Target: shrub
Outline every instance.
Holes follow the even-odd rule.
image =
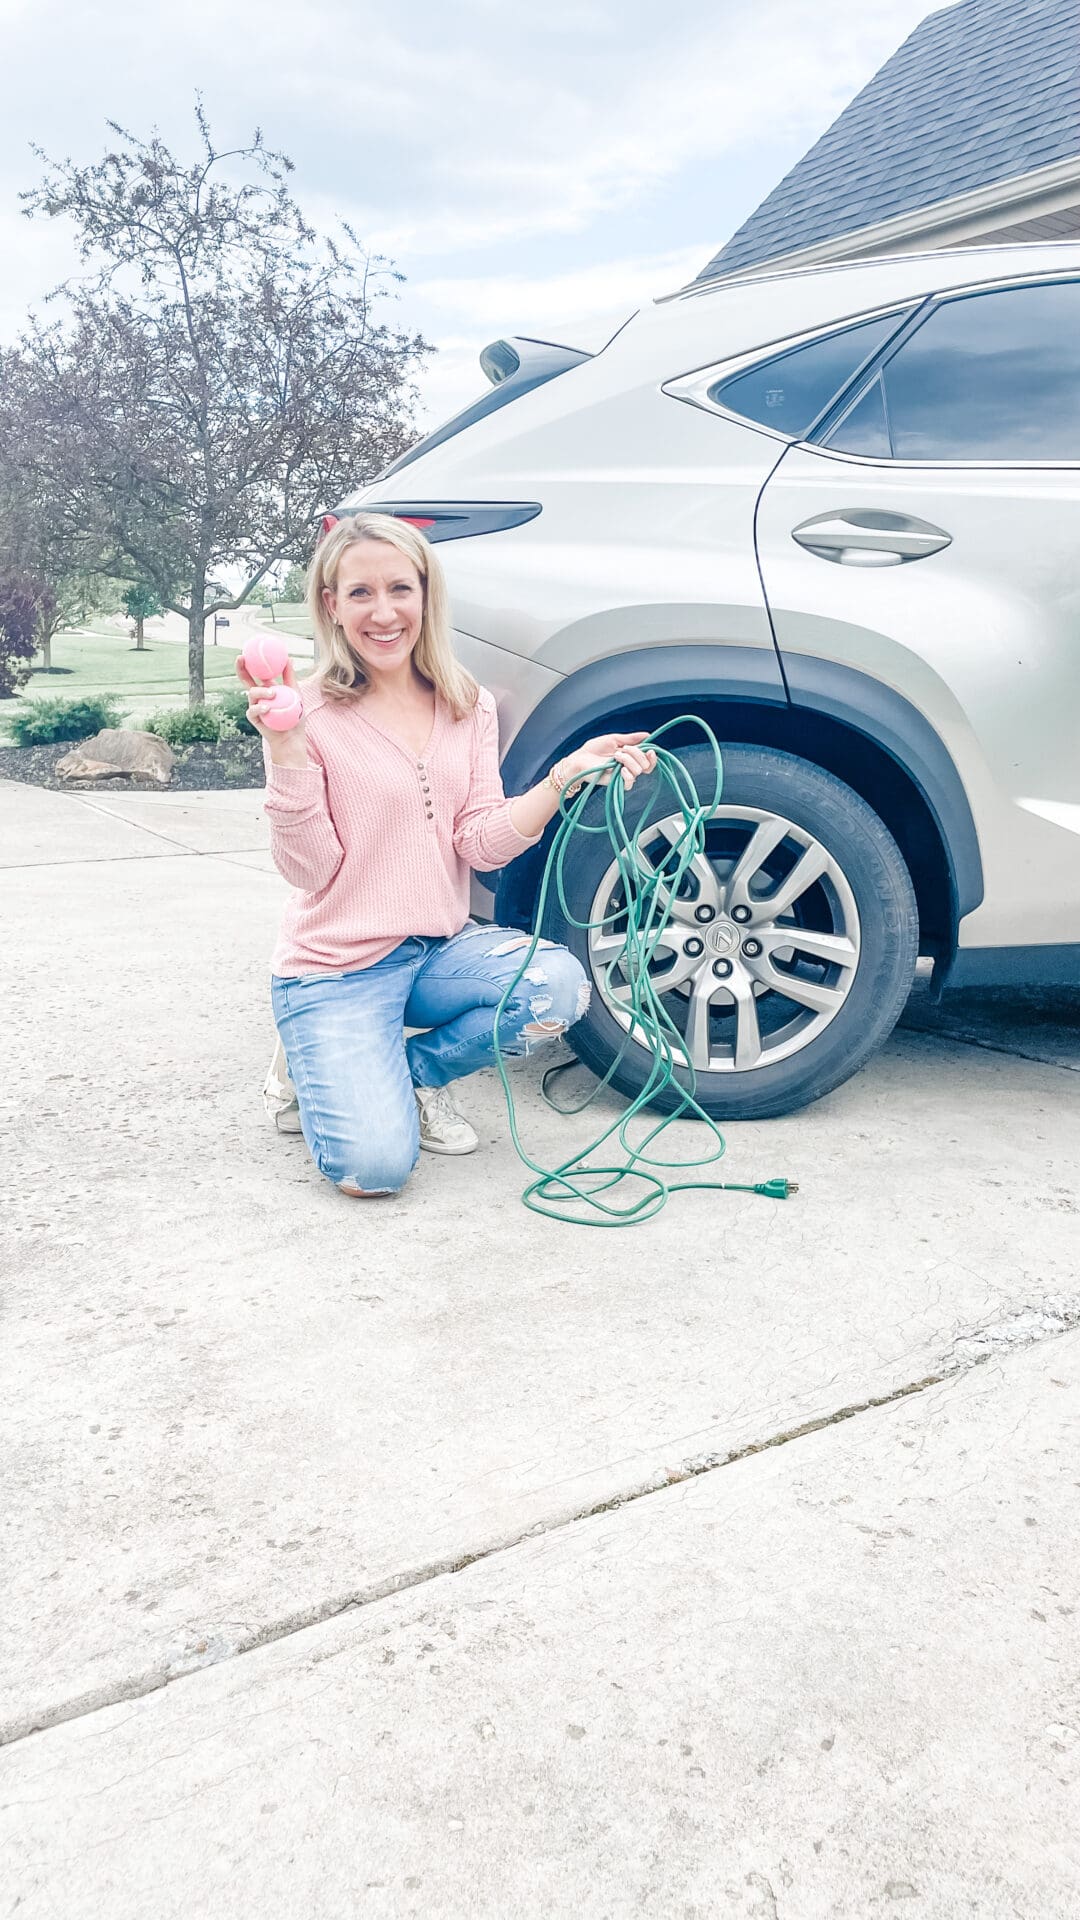
[[[257,731],[246,718],[248,695],[244,689],[238,687],[219,696],[215,704],[229,717],[241,735],[257,738]]]
[[[162,710],[148,717],[143,723],[146,729],[157,734],[176,749],[200,742],[232,741],[242,736],[251,739],[258,738],[256,731],[246,719],[247,695],[242,689],[227,693],[212,702],[191,708]]]
[[[250,761],[231,759],[225,763],[223,770],[226,782],[250,786],[252,782],[252,769]]]
[[[217,709],[211,705],[197,705],[193,707],[161,710],[147,717],[143,723],[145,729],[157,735],[173,748],[184,747],[200,742],[216,742],[219,737],[219,719]]]
[[[9,722],[11,737],[15,745],[25,747],[85,739],[103,730],[118,727],[125,716],[114,695],[37,699],[26,705],[21,712],[12,715]]]

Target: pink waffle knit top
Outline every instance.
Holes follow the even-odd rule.
[[[328,700],[314,678],[302,684],[309,763],[304,769],[274,766],[264,743],[267,772],[265,803],[275,867],[292,886],[270,967],[283,978],[369,967],[411,935],[451,936],[463,929],[469,914],[469,872],[496,870],[536,843],[515,830],[500,778],[496,711],[493,696],[484,688],[472,713],[458,722],[437,693],[434,724],[424,751],[418,756],[365,715],[363,698],[349,704]]]

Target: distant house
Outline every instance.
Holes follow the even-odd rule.
[[[698,276],[699,283],[768,265],[786,269],[829,261],[991,242],[1044,241],[1080,235],[1080,0],[964,0],[924,21]]]

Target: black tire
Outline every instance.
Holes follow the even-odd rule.
[[[869,805],[836,777],[789,753],[757,746],[723,745],[724,782],[718,829],[726,806],[751,808],[780,816],[818,842],[837,866],[856,903],[861,943],[844,1000],[825,1026],[787,1057],[744,1069],[697,1070],[696,1099],[716,1119],[764,1119],[788,1114],[824,1096],[855,1074],[887,1039],[911,991],[918,951],[918,912],[909,873],[892,835]],[[591,1008],[568,1036],[575,1054],[597,1075],[605,1074],[628,1035],[600,996],[590,958],[588,933],[567,923],[556,900],[549,899],[543,933],[567,946],[581,959],[594,984]],[[568,868],[567,905],[575,918],[586,921],[613,856],[606,836],[583,836]],[[646,1081],[650,1061],[641,1043],[631,1041],[611,1083],[623,1094],[635,1097]],[[708,748],[686,747],[678,752],[702,798],[713,792],[713,760]],[[626,819],[635,826],[647,804],[649,781],[639,780],[627,798]],[[671,1089],[653,1103],[668,1112],[678,1103]],[[599,797],[590,802],[590,818],[599,817]]]

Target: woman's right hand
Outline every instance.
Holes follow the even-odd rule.
[[[244,664],[242,656],[238,654],[236,662],[237,675],[249,695],[247,714],[248,721],[269,745],[270,758],[276,765],[306,767],[308,762],[305,722],[303,718],[294,726],[281,732],[268,728],[262,720],[262,711],[273,700],[275,685],[263,685],[253,678]],[[291,661],[287,661],[282,676],[286,686],[296,691],[297,683]]]

